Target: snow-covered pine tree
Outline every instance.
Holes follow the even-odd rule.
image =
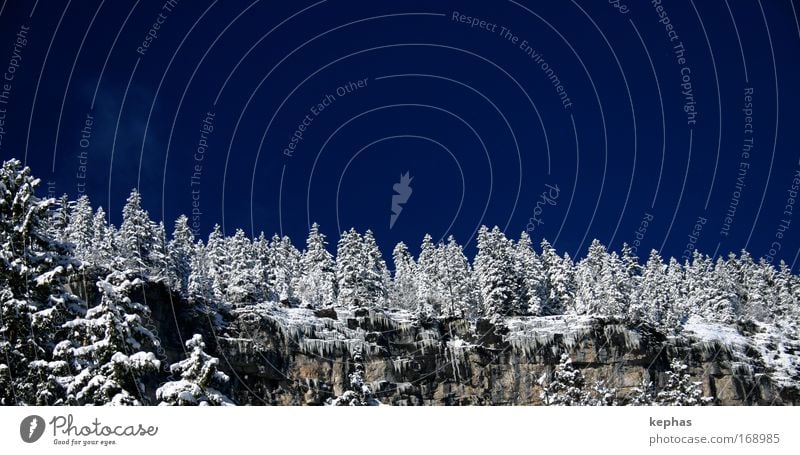
[[[262,299],[268,301],[277,301],[278,297],[275,286],[276,277],[272,266],[273,262],[273,252],[270,246],[270,241],[262,230],[257,238],[252,241],[252,249],[254,257],[254,275],[256,279],[256,291],[258,296]]]
[[[653,382],[648,380],[643,377],[641,383],[638,387],[634,388],[628,404],[634,406],[652,406],[655,402],[655,394]]]
[[[306,243],[306,249],[303,253],[300,261],[301,267],[301,275],[299,279],[298,294],[302,303],[316,308],[330,306],[334,304],[336,296],[336,283],[335,266],[333,258],[326,248],[327,243],[325,234],[320,233],[318,224],[314,223],[311,228]]]
[[[576,264],[576,292],[575,305],[577,314],[604,315],[609,304],[608,288],[612,285],[604,280],[608,277],[604,270],[608,260],[608,253],[605,247],[595,238],[589,247],[587,256]]]
[[[393,251],[394,275],[391,285],[390,292],[390,300],[393,307],[412,311],[416,309],[418,291],[417,264],[405,243],[401,242],[395,246]]]
[[[663,304],[668,298],[665,294],[664,282],[666,278],[665,266],[659,253],[655,250],[651,250],[648,260],[642,271],[642,276],[639,287],[633,302],[628,311],[629,317],[634,321],[645,321],[660,324],[662,319],[662,312]]]
[[[145,325],[144,318],[149,317],[149,307],[133,301],[129,296],[134,288],[143,284],[139,278],[132,278],[124,272],[115,271],[96,283],[101,295],[101,302],[87,311],[85,316],[64,323],[63,327],[68,330],[67,339],[56,345],[53,353],[55,359],[68,363],[75,375],[61,380],[66,384],[67,403],[85,405],[143,405],[145,393],[143,377],[157,372],[160,365],[153,352],[160,344],[159,340]]]
[[[171,381],[164,384],[156,390],[156,397],[160,405],[167,406],[231,406],[236,405],[220,391],[229,382],[229,377],[218,369],[219,360],[211,356],[204,351],[206,346],[201,335],[196,334],[185,343],[189,351],[188,358],[169,366],[172,374],[181,377],[176,381]]]
[[[363,277],[361,281],[363,292],[363,300],[370,308],[381,307],[385,305],[388,294],[389,272],[373,234],[371,230],[367,230],[362,239],[362,261],[364,265],[362,271]]]
[[[782,259],[779,264],[778,272],[775,277],[774,285],[776,289],[776,305],[774,312],[776,320],[784,326],[796,327],[799,322],[797,318],[793,318],[798,303],[795,299],[795,295],[793,291],[793,283],[795,280],[788,265]]]
[[[349,374],[347,388],[341,396],[329,399],[326,404],[334,406],[377,406],[381,404],[374,396],[370,386],[366,384],[363,377],[365,372],[361,348],[357,347],[353,355],[353,372]]]
[[[619,405],[617,394],[617,389],[612,387],[607,387],[605,380],[595,380],[592,385],[592,390],[587,404],[593,406],[615,406]]]
[[[522,289],[521,293],[523,301],[523,306],[527,308],[528,313],[535,316],[540,316],[545,314],[545,308],[547,297],[545,286],[546,279],[543,266],[541,260],[532,247],[532,243],[527,233],[523,231],[515,247],[514,254],[514,262],[517,273],[522,279]]]
[[[178,292],[184,298],[188,297],[188,293],[189,277],[192,271],[191,266],[195,250],[194,239],[194,235],[188,224],[188,218],[182,214],[176,221],[172,237],[167,247],[168,255],[168,282],[171,288]]]
[[[416,288],[417,292],[416,301],[416,307],[414,310],[415,318],[420,321],[425,321],[440,314],[442,296],[439,293],[438,281],[439,281],[438,273],[436,248],[430,235],[426,234],[423,239],[420,249],[416,270]]]
[[[601,277],[601,281],[605,284],[604,293],[607,299],[602,314],[609,315],[615,317],[624,317],[627,313],[630,304],[629,293],[630,285],[628,281],[630,278],[626,272],[622,261],[615,251],[606,255],[606,261],[603,267]]]
[[[541,243],[541,259],[544,269],[546,281],[545,286],[547,293],[547,301],[543,314],[563,314],[568,311],[576,313],[575,300],[575,294],[576,290],[574,265],[570,257],[566,253],[563,258],[558,255],[555,250],[547,240],[543,239]]]
[[[212,267],[207,252],[207,248],[203,245],[202,241],[198,241],[194,246],[194,252],[191,256],[191,262],[190,266],[191,270],[188,280],[187,289],[187,293],[188,301],[194,306],[200,308],[204,308],[212,304],[215,300],[213,279],[209,272]]]
[[[165,240],[163,233],[163,225],[159,229],[159,225],[153,222],[141,204],[141,195],[137,189],[133,189],[130,194],[123,209],[123,221],[117,233],[115,245],[122,259],[123,271],[129,271],[142,274],[156,273],[163,268],[164,254],[163,248]]]
[[[97,267],[108,268],[112,268],[115,261],[115,250],[114,241],[116,234],[113,226],[108,226],[107,217],[102,207],[99,207],[95,213],[92,222],[92,231],[91,250],[88,257],[88,262]]]
[[[339,305],[353,309],[360,308],[365,304],[361,299],[362,275],[361,271],[362,267],[362,254],[361,250],[362,246],[361,236],[353,227],[348,231],[343,232],[337,244],[336,269],[337,286],[339,291],[338,298]]]
[[[230,279],[230,265],[227,253],[226,241],[221,231],[221,227],[216,224],[209,235],[205,248],[205,253],[206,263],[208,267],[208,275],[211,281],[212,291],[216,301],[223,302],[227,299],[227,290]]]
[[[299,282],[301,267],[300,263],[301,255],[299,251],[295,248],[287,236],[280,237],[276,234],[272,238],[269,244],[267,266],[270,279],[269,287],[273,289],[278,299],[283,302],[288,302],[297,298],[295,290]]]
[[[50,238],[58,242],[67,243],[66,230],[70,222],[71,203],[67,194],[63,194],[56,202],[49,207],[48,214],[49,222],[44,224],[43,228],[46,235]]]
[[[526,310],[523,306],[522,295],[522,277],[518,275],[514,262],[514,250],[512,244],[496,226],[490,231],[484,226],[479,230],[478,241],[478,252],[475,259],[475,269],[476,281],[481,294],[484,313],[488,318],[495,320],[503,316],[524,314]]]
[[[681,326],[687,319],[689,314],[688,291],[688,281],[686,278],[685,269],[673,256],[670,260],[666,268],[666,273],[665,280],[659,284],[661,290],[661,294],[665,297],[659,302],[662,306],[660,311],[661,317],[661,327],[666,330],[670,331],[674,331]]]
[[[720,257],[713,267],[713,270],[709,270],[711,277],[709,285],[714,292],[706,303],[704,309],[706,319],[713,320],[727,324],[733,324],[736,319],[736,314],[738,313],[739,301],[738,292],[734,277],[727,263]]]
[[[437,255],[440,259],[436,261],[439,268],[439,275],[442,299],[441,310],[441,316],[445,318],[459,318],[478,313],[477,296],[477,290],[473,280],[473,274],[468,260],[464,254],[462,247],[458,244],[453,236],[449,236],[447,244],[439,245]]]
[[[692,381],[691,376],[686,373],[687,365],[677,358],[673,358],[670,363],[670,368],[666,373],[667,379],[665,385],[656,393],[656,404],[662,406],[695,406],[707,404],[709,399],[703,397],[701,383]]]
[[[79,300],[65,286],[67,276],[79,268],[79,263],[72,258],[69,247],[48,235],[52,199],[40,199],[34,194],[40,181],[31,176],[29,168],[23,167],[17,159],[3,162],[0,172],[0,372],[7,378],[1,381],[0,400],[17,404],[52,404],[58,399],[51,394],[52,388],[41,386],[49,382],[50,372],[59,366],[50,362],[53,347],[64,335],[60,324],[83,312]]]
[[[637,306],[641,304],[636,301],[638,293],[638,289],[641,283],[641,274],[642,268],[639,263],[639,259],[627,243],[623,243],[620,259],[621,263],[621,272],[619,285],[619,289],[623,299],[623,306],[625,310],[621,316],[627,316],[630,312],[629,310],[631,306]]]
[[[233,236],[224,240],[224,261],[216,265],[219,271],[224,269],[224,275],[228,277],[225,293],[225,301],[235,304],[242,304],[253,303],[259,299],[257,284],[257,273],[256,260],[251,241],[242,230],[238,229]]]
[[[148,259],[149,265],[148,273],[151,281],[163,281],[168,279],[169,262],[168,257],[168,245],[166,231],[163,221],[153,224],[154,240],[153,250],[151,252]]]
[[[68,223],[63,234],[65,241],[71,243],[74,247],[74,255],[79,259],[88,263],[93,253],[93,221],[94,216],[90,201],[87,195],[82,195],[72,206]]]
[[[550,406],[580,406],[589,404],[590,399],[588,393],[584,391],[585,380],[581,372],[573,366],[570,358],[568,354],[563,353],[558,364],[549,379],[546,373],[541,376],[538,382],[542,386],[543,390],[540,395],[543,404]]]

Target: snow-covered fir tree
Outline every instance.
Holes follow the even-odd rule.
[[[430,235],[426,234],[423,239],[418,260],[416,264],[416,289],[417,293],[414,313],[417,320],[424,321],[439,315],[441,303],[441,297],[438,293],[437,278],[438,269],[436,263],[436,248]]]
[[[706,404],[709,400],[704,398],[700,382],[693,381],[692,378],[686,371],[688,366],[679,359],[673,358],[670,363],[670,367],[666,374],[666,382],[657,393],[655,399],[656,404],[662,406],[693,406]]]
[[[111,267],[115,262],[115,250],[114,241],[116,234],[114,227],[108,225],[106,213],[101,206],[96,211],[92,221],[92,231],[91,250],[87,258],[88,262],[93,265]]]
[[[362,237],[354,228],[342,234],[337,249],[336,272],[339,296],[339,304],[352,309],[383,306],[388,296],[388,289],[389,273],[373,235],[369,229]]]
[[[236,304],[242,304],[253,303],[259,300],[260,296],[258,290],[257,262],[251,241],[242,230],[238,229],[233,236],[225,239],[223,246],[222,261],[216,265],[215,269],[221,272],[226,277],[225,294],[225,301]]]
[[[296,288],[301,276],[301,253],[295,248],[288,236],[281,237],[274,235],[269,243],[267,265],[268,270],[267,273],[270,278],[268,285],[274,292],[278,300],[285,302],[297,298]]]
[[[388,290],[389,272],[373,234],[371,230],[367,230],[364,235],[362,241],[362,261],[365,265],[363,272],[362,285],[364,294],[363,298],[365,302],[370,302],[373,306],[382,307],[385,303],[388,296]]]
[[[124,272],[116,271],[97,283],[101,298],[99,305],[89,308],[84,316],[65,322],[63,326],[68,330],[68,336],[54,348],[53,357],[68,364],[73,374],[63,379],[67,403],[98,405],[141,405],[145,394],[143,377],[158,372],[160,362],[153,352],[160,344],[158,338],[144,325],[150,311],[147,306],[132,300],[130,296],[134,288],[143,284],[139,278],[132,278]]]
[[[547,240],[542,240],[541,245],[541,261],[544,269],[545,281],[544,287],[547,298],[542,313],[546,315],[551,314],[562,314],[567,311],[576,312],[575,299],[575,273],[572,262],[568,255],[561,257],[557,254],[555,250]]]
[[[527,308],[528,313],[535,316],[541,316],[546,314],[547,304],[546,279],[542,262],[532,247],[532,243],[526,231],[522,233],[514,249],[514,261],[516,273],[521,277],[522,288],[521,293],[521,297],[523,301],[523,306]]]
[[[320,232],[318,223],[314,223],[311,228],[306,243],[306,249],[303,253],[300,262],[301,273],[298,286],[298,294],[302,303],[314,307],[324,307],[331,306],[335,303],[336,295],[336,277],[333,257],[326,248],[327,243],[325,235]]]
[[[329,399],[327,404],[333,406],[377,406],[381,403],[374,397],[371,387],[365,383],[364,378],[365,369],[363,365],[363,358],[361,348],[357,347],[353,354],[353,372],[348,375],[347,387],[343,394],[338,397]]]
[[[353,228],[341,234],[337,245],[336,266],[336,274],[337,284],[339,292],[338,297],[338,302],[340,305],[352,308],[358,308],[365,304],[361,300],[361,282],[362,278],[361,267],[362,269],[361,261],[362,257],[361,248],[361,235]]]
[[[82,261],[90,261],[94,247],[93,243],[94,231],[93,225],[94,217],[93,209],[88,196],[82,195],[75,203],[71,209],[68,222],[64,230],[63,236],[65,241],[71,243],[74,247],[75,256]]]
[[[417,306],[418,286],[418,267],[416,262],[405,243],[401,242],[395,246],[392,254],[394,267],[394,276],[391,284],[390,293],[390,305],[396,308],[408,310],[415,310]]]
[[[141,195],[137,189],[133,189],[130,194],[123,209],[123,221],[116,236],[115,245],[122,260],[122,270],[128,270],[141,274],[160,271],[163,267],[165,259],[163,227],[152,221],[147,212],[141,205]]]
[[[168,254],[168,282],[171,288],[178,292],[184,298],[188,297],[188,293],[189,277],[192,271],[192,263],[195,250],[194,240],[194,236],[188,224],[188,218],[182,214],[176,221],[171,239],[168,244],[167,250]]]
[[[491,319],[495,319],[505,316],[524,314],[526,310],[523,306],[522,290],[523,286],[523,279],[516,272],[514,264],[514,249],[512,244],[496,226],[490,231],[485,226],[480,229],[478,236],[478,252],[475,259],[475,270],[476,280],[483,301],[484,314]]]
[[[617,389],[613,387],[608,387],[605,380],[595,380],[592,385],[590,397],[587,404],[593,406],[615,406],[619,405],[617,393]]]
[[[540,377],[539,382],[543,389],[540,395],[543,404],[550,406],[579,406],[588,404],[590,399],[588,393],[584,390],[585,384],[585,380],[580,370],[575,369],[568,354],[565,353],[561,355],[559,363],[554,370],[551,378],[545,373]]]
[[[53,199],[39,199],[35,193],[40,181],[31,176],[29,168],[23,167],[18,160],[9,160],[0,169],[0,374],[5,374],[0,391],[0,401],[9,404],[52,404],[59,399],[53,395],[52,379],[55,375],[52,370],[60,368],[60,364],[50,364],[51,350],[65,334],[61,327],[64,322],[83,312],[79,299],[67,289],[66,282],[69,275],[78,271],[79,263],[70,256],[70,248],[51,236],[53,232],[48,229]]]
[[[208,249],[199,241],[194,244],[194,251],[191,257],[190,269],[191,271],[187,283],[187,297],[189,302],[196,306],[208,306],[215,300],[214,291],[214,281],[210,272],[212,265],[208,255]]]
[[[628,404],[634,406],[651,406],[655,404],[655,391],[653,382],[646,379],[642,378],[641,384],[633,389],[633,393],[630,398]]]
[[[450,236],[446,244],[440,245],[437,249],[437,259],[436,263],[438,270],[437,276],[441,295],[441,316],[445,318],[463,318],[477,309],[478,295],[477,290],[473,280],[473,276],[469,262],[463,252],[462,248],[456,241],[454,237]]]
[[[220,391],[229,382],[229,377],[218,369],[219,360],[205,352],[205,344],[201,335],[196,334],[185,343],[188,350],[188,358],[179,362],[170,365],[170,370],[173,375],[180,377],[178,381],[169,381],[157,389],[156,394],[159,405],[172,406],[231,406],[235,404]]]

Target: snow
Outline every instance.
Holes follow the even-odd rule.
[[[721,349],[728,352],[736,352],[741,351],[750,344],[747,338],[738,332],[735,327],[709,321],[693,314],[684,325],[682,335],[691,337],[699,341],[694,345],[704,352],[713,352],[714,350]]]

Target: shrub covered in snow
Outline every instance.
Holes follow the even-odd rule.
[[[196,334],[185,343],[189,353],[188,358],[170,366],[171,373],[180,377],[178,381],[169,381],[156,390],[156,396],[160,405],[197,406],[206,406],[210,405],[227,406],[235,404],[219,390],[227,384],[229,377],[224,373],[218,370],[218,359],[204,352],[205,346],[201,335]]]

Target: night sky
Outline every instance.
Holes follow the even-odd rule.
[[[317,221],[333,245],[345,228],[373,229],[386,257],[401,239],[416,249],[426,231],[437,240],[452,234],[473,254],[479,225],[498,225],[512,238],[527,230],[536,243],[546,237],[559,250],[581,257],[594,237],[618,250],[623,242],[634,243],[641,258],[654,248],[678,259],[693,247],[713,256],[747,248],[754,256],[799,267],[800,204],[793,199],[800,184],[800,91],[800,6],[789,0],[484,2],[264,1],[16,1],[3,1],[0,13],[0,157],[22,159],[42,181],[42,194],[88,196],[119,224],[125,197],[137,186],[152,217],[168,225],[182,212],[203,239],[218,222],[229,235],[239,228],[255,236],[261,231],[287,234],[301,247],[310,223]]]

